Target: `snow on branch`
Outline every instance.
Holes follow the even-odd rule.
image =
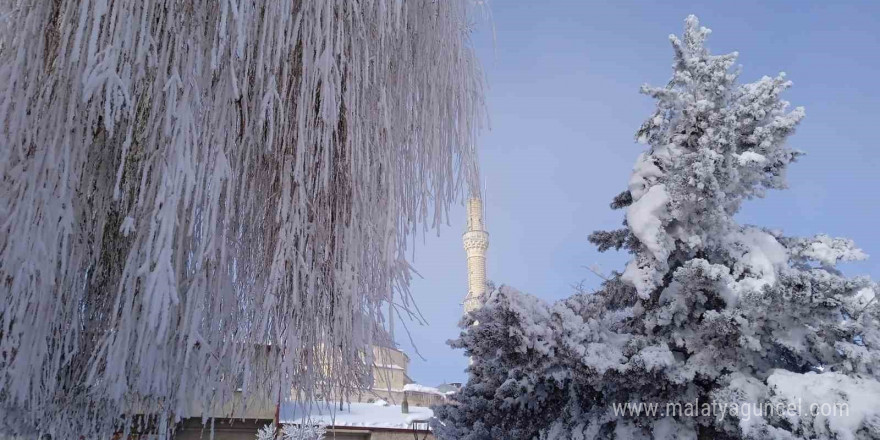
[[[437,225],[464,189],[479,191],[474,140],[483,118],[482,77],[469,41],[470,1],[321,0],[245,2],[239,0],[143,2],[13,0],[0,5],[0,78],[0,219],[0,404],[7,413],[0,433],[48,433],[54,438],[73,438],[130,429],[135,412],[162,430],[181,417],[211,415],[213,406],[230,400],[236,390],[273,399],[290,391],[308,400],[317,394],[342,396],[363,384],[371,361],[362,355],[383,322],[383,303],[411,305],[407,288],[410,268],[405,259],[407,238],[429,222]]]

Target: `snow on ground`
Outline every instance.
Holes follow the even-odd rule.
[[[316,407],[312,407],[311,414],[300,404],[293,402],[286,402],[281,404],[280,413],[280,422],[286,424],[323,424],[336,427],[363,427],[397,429],[413,429],[412,423],[418,421],[426,421],[433,417],[433,411],[427,407],[409,406],[409,414],[402,413],[400,405],[383,405],[375,403],[353,403],[344,405],[344,409],[340,411],[338,403],[319,402]]]

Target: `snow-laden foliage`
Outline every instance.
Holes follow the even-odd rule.
[[[282,440],[321,440],[325,438],[326,430],[326,425],[320,424],[304,424],[300,425],[286,424],[282,428]]]
[[[280,434],[277,430],[275,425],[271,424],[267,424],[258,430],[256,436],[256,440],[321,440],[325,438],[327,425],[319,424],[283,424]]]
[[[261,427],[258,431],[256,435],[256,440],[276,440],[276,436],[277,432],[275,424],[268,424]]]
[[[0,252],[0,433],[48,434],[58,439],[146,427],[161,432],[179,417],[209,415],[213,405],[232,401],[235,389],[276,400],[280,394],[340,396],[363,384],[373,350],[365,349],[383,323],[383,303],[407,309],[410,268],[405,258],[406,240],[430,221],[437,224],[465,187],[478,190],[474,142],[482,114],[482,77],[469,42],[471,10],[469,1],[331,0],[207,1],[8,0],[0,5]]]
[[[637,159],[628,189],[613,200],[612,208],[626,210],[623,230],[595,232],[589,239],[601,250],[625,249],[633,255],[623,274],[615,272],[596,294],[581,293],[552,305],[503,285],[489,296],[483,307],[461,322],[467,330],[453,344],[473,359],[468,383],[452,402],[436,408],[435,432],[440,439],[875,439],[880,438],[880,308],[877,304],[878,285],[866,277],[846,278],[835,265],[868,257],[849,240],[820,235],[809,238],[786,237],[779,232],[737,223],[733,218],[744,201],[785,186],[784,173],[799,153],[784,144],[805,112],[799,108],[791,110],[779,95],[791,84],[781,75],[741,86],[732,68],[737,54],[712,56],[703,45],[709,30],[699,26],[695,17],[687,18],[683,38],[671,37],[675,58],[673,78],[665,88],[644,87],[642,91],[658,100],[657,109],[637,132],[637,140],[649,146]]]

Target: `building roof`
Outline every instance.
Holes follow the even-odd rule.
[[[390,405],[383,401],[373,403],[356,403],[344,404],[344,409],[340,411],[338,403],[318,402],[312,406],[310,411],[297,402],[286,402],[282,403],[279,414],[281,423],[302,424],[325,424],[329,427],[377,428],[399,430],[424,430],[424,422],[433,417],[433,411],[426,407],[410,406],[408,414],[401,413],[401,405]],[[420,427],[413,426],[418,422],[422,422]]]
[[[461,383],[444,383],[437,386],[436,389],[441,393],[446,395],[455,393],[460,391],[461,387]]]
[[[403,387],[403,391],[412,392],[416,392],[434,394],[444,396],[455,393],[458,389],[452,389],[443,391],[436,387],[432,387],[414,383],[409,383],[411,384],[407,384]]]

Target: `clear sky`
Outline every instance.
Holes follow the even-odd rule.
[[[620,253],[599,254],[586,240],[592,230],[619,228],[624,213],[607,208],[613,196],[625,189],[633,163],[643,147],[633,141],[634,132],[653,109],[653,101],[637,92],[640,84],[664,85],[671,75],[672,51],[667,35],[681,33],[686,15],[694,14],[713,31],[707,44],[715,54],[739,51],[743,83],[784,71],[795,84],[785,96],[794,106],[805,106],[807,116],[789,143],[808,154],[790,168],[789,190],[770,193],[766,199],[747,202],[739,216],[741,222],[781,229],[791,235],[827,234],[850,237],[874,258],[845,266],[845,272],[880,278],[880,178],[877,145],[880,105],[880,1],[697,2],[498,0],[491,2],[491,24],[483,23],[474,40],[489,83],[487,95],[491,125],[480,144],[490,246],[488,256],[488,277],[497,284],[507,284],[551,302],[572,295],[571,285],[583,280],[592,288],[601,281],[583,267],[597,263],[605,272],[623,269],[627,255]],[[411,357],[410,376],[419,383],[434,385],[444,382],[466,382],[466,360],[461,351],[452,350],[444,342],[457,336],[462,300],[466,293],[466,270],[461,238],[466,220],[463,206],[451,212],[450,224],[416,242],[414,265],[423,278],[413,280],[413,295],[429,325],[408,324],[422,361],[400,328],[396,336]]]

